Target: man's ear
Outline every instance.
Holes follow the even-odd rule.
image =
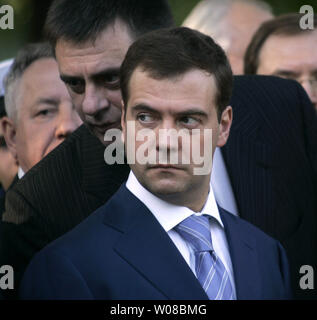
[[[232,122],[233,116],[232,108],[231,106],[227,106],[225,110],[223,112],[221,116],[219,127],[219,132],[217,144],[218,147],[221,147],[225,145],[228,139]]]
[[[123,100],[121,100],[122,111],[121,118],[121,126],[122,130],[121,139],[124,144],[125,142],[125,138],[124,140],[126,127],[125,124],[125,106]]]
[[[6,116],[0,119],[0,124],[2,132],[8,148],[11,153],[16,161],[17,161],[17,157],[16,140],[16,128],[14,122]]]

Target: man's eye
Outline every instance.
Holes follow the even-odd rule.
[[[184,125],[189,126],[194,126],[200,123],[199,122],[197,119],[191,117],[185,116],[186,117],[182,117],[179,121]]]
[[[119,76],[118,75],[114,75],[114,74],[112,75],[108,75],[105,80],[107,80],[105,81],[111,83],[115,82],[119,80]]]
[[[137,119],[141,122],[146,123],[150,123],[154,121],[154,117],[148,114],[139,114],[137,117]]]
[[[103,80],[106,86],[112,89],[119,89],[120,85],[120,82],[119,75],[115,74],[111,75],[107,75]]]
[[[39,111],[36,114],[37,117],[46,117],[52,115],[54,113],[54,109],[43,109]]]
[[[67,82],[67,85],[70,89],[72,91],[75,93],[80,94],[84,93],[85,87],[85,86],[84,82],[77,80],[71,80]]]

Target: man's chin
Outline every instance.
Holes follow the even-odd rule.
[[[168,182],[160,181],[156,183],[155,184],[151,183],[148,184],[148,188],[150,192],[158,196],[159,197],[166,197],[171,196],[184,192],[184,186],[179,183],[174,183]]]

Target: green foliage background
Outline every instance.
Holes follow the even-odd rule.
[[[45,18],[45,13],[50,1],[40,0],[0,0],[0,5],[9,4],[14,8],[14,30],[0,30],[0,61],[14,56],[16,51],[27,42],[40,40],[41,30],[42,25]],[[298,12],[300,7],[305,4],[312,5],[316,14],[317,8],[317,0],[266,0],[272,7],[274,12],[276,15],[288,12]],[[191,10],[200,0],[169,0],[172,9],[174,14],[176,24],[180,25]],[[147,0],[151,2],[156,0]]]

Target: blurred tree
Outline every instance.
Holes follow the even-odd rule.
[[[31,41],[39,41],[42,37],[42,29],[48,8],[52,0],[0,0],[0,6],[7,4],[12,6],[14,10],[14,30],[0,30],[0,61],[7,58],[13,57],[16,51],[24,44]],[[316,13],[317,10],[317,0],[264,0],[272,6],[275,14],[279,14],[289,12],[298,12],[300,7],[305,4],[312,5]],[[174,13],[176,25],[181,25],[186,16],[199,1],[200,0],[168,0]],[[152,2],[156,0],[148,0]]]
[[[277,15],[284,13],[291,12],[299,12],[300,7],[303,5],[311,5],[316,13],[317,9],[317,0],[278,0],[280,1],[274,0],[263,0],[270,4],[273,9],[274,14]],[[193,8],[201,0],[168,0],[174,13],[175,20],[177,25],[181,25],[185,18]]]

